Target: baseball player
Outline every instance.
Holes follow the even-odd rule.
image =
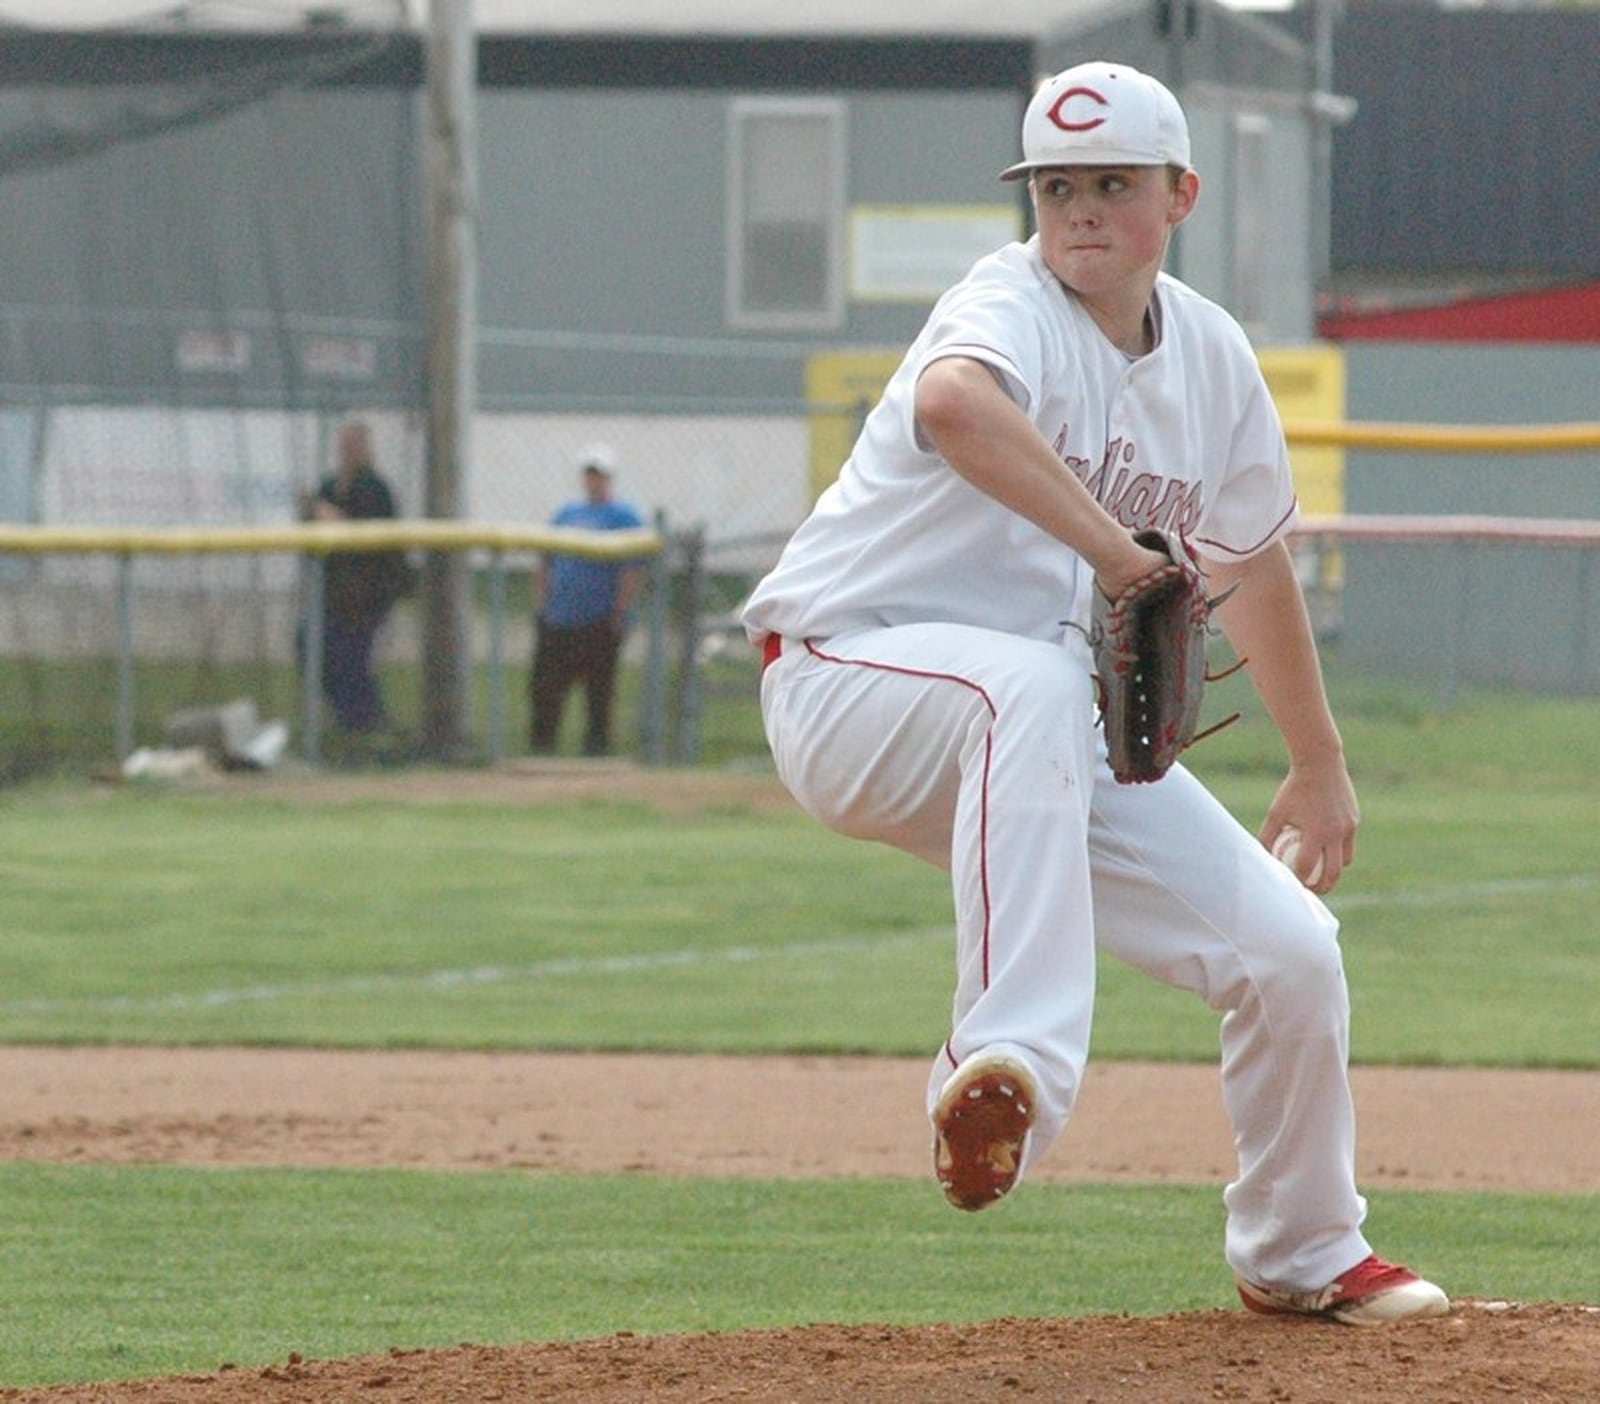
[[[1021,160],[1001,176],[1027,182],[1038,233],[982,259],[938,303],[866,422],[846,464],[747,603],[743,622],[764,656],[761,707],[778,773],[802,807],[837,832],[891,844],[950,871],[955,905],[957,973],[951,1030],[932,1067],[927,1096],[939,1182],[956,1207],[977,1211],[1008,1193],[1065,1128],[1081,1085],[1089,1044],[1097,949],[1199,996],[1221,1015],[1223,1088],[1240,1164],[1226,1192],[1225,1254],[1247,1307],[1366,1324],[1446,1312],[1440,1288],[1374,1255],[1361,1230],[1366,1206],[1354,1182],[1354,1118],[1347,1069],[1349,1007],[1334,918],[1321,901],[1353,858],[1358,811],[1286,538],[1297,513],[1282,430],[1245,334],[1224,311],[1161,270],[1171,231],[1193,211],[1199,190],[1183,111],[1165,86],[1129,66],[1092,62],[1063,71],[1042,85],[1024,113]],[[1286,743],[1289,767],[1257,838],[1245,831],[1181,764],[1154,785],[1118,785],[1105,765],[1087,632],[1093,590],[1114,594],[1165,559],[1134,541],[1133,531],[1152,527],[1182,535],[1226,600],[1216,615]],[[1267,851],[1291,825],[1300,835],[1294,872]]]

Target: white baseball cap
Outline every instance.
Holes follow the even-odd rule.
[[[1000,173],[1003,180],[1021,180],[1040,168],[1077,165],[1098,166],[1190,166],[1190,146],[1187,122],[1177,99],[1161,82],[1129,66],[1091,61],[1065,70],[1042,83],[1029,103],[1022,125],[1023,160]]]
[[[610,476],[615,474],[617,467],[616,453],[608,443],[596,442],[586,446],[579,455],[579,465],[585,471],[594,470]]]

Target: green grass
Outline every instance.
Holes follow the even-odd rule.
[[[634,805],[411,804],[403,799],[303,805],[252,797],[245,779],[219,794],[61,782],[0,790],[0,1041],[926,1052],[942,1038],[950,999],[949,900],[945,876],[889,850],[837,839],[797,813],[717,812],[686,820]],[[502,1174],[314,1173],[0,1165],[7,1311],[0,1313],[0,1385],[115,1378],[410,1346],[845,1320],[956,1320],[1008,1315],[1159,1311],[1227,1305],[1218,1188],[1038,1186],[977,1220],[949,1213],[930,1184],[770,1184]],[[1595,702],[1469,692],[1445,711],[1425,693],[1335,670],[1330,677],[1366,816],[1357,863],[1335,896],[1354,996],[1357,1061],[1600,1068],[1600,936],[1592,917],[1600,875],[1600,732]],[[1600,1272],[1587,1197],[1374,1194],[1371,1226],[1386,1253],[1427,1266],[1457,1294],[1597,1302]],[[1198,1004],[1107,962],[1099,991],[1095,1056],[1213,1060],[1216,1021]],[[1283,765],[1271,726],[1227,683],[1214,707],[1245,704],[1246,721],[1193,752],[1193,763],[1246,824],[1260,821]],[[707,692],[707,756],[747,765],[760,745],[747,674],[731,664]]]
[[[890,850],[834,837],[798,813],[711,813],[688,822],[635,805],[530,806],[380,802],[311,805],[249,799],[247,779],[223,795],[140,787],[100,792],[66,784],[0,792],[0,928],[7,932],[0,1041],[126,1041],[923,1053],[940,1040],[950,996],[949,896],[943,875]],[[1600,943],[1590,914],[1600,878],[1592,705],[1489,698],[1449,715],[1373,701],[1353,708],[1366,817],[1357,863],[1335,897],[1356,1002],[1354,1053],[1359,1061],[1595,1066],[1594,1009],[1600,1002]],[[1094,1051],[1101,1057],[1208,1059],[1215,1054],[1215,1020],[1199,1003],[1105,962]],[[1257,823],[1276,782],[1269,727],[1252,721],[1204,745],[1195,762],[1245,822]],[[1531,733],[1515,789],[1470,773],[1504,761],[1495,743],[1531,710],[1562,740],[1547,751]],[[1464,782],[1436,766],[1419,739],[1442,733],[1469,773]]]
[[[943,876],[885,849],[838,840],[799,815],[711,814],[690,824],[625,804],[559,808],[365,803],[308,807],[159,791],[95,794],[57,789],[0,804],[0,928],[7,931],[0,1041],[246,1042],[366,1046],[647,1048],[921,1053],[938,1044],[950,994],[949,901]],[[1598,874],[1580,797],[1512,803],[1486,795],[1475,818],[1460,798],[1405,791],[1372,799],[1362,857],[1336,898],[1357,1009],[1355,1052],[1359,1061],[1593,1066],[1600,952],[1591,916]],[[1215,1019],[1199,1004],[1108,962],[1102,969],[1098,1056],[1206,1059],[1215,1053]]]
[[[314,1043],[352,1045],[689,1047],[881,1046],[873,1026],[904,959],[925,969],[928,992],[943,978],[942,935],[948,925],[943,878],[907,859],[823,834],[800,816],[710,815],[691,825],[625,804],[540,808],[382,804],[308,806],[131,790],[99,795],[57,789],[0,805],[0,928],[8,932],[0,1040]],[[943,997],[904,1017],[902,1037],[921,1046],[942,1015]]]
[[[428,1346],[776,1326],[813,1321],[902,1323],[1221,1308],[1235,1301],[1220,1258],[1221,1206],[1216,1189],[1037,1186],[978,1219],[952,1213],[931,1185],[871,1180],[807,1183],[491,1174],[138,1170],[24,1165],[0,1167],[0,1190],[9,1206],[0,1233],[8,1274],[7,1311],[0,1315],[0,1382],[15,1385],[146,1376],[281,1361],[292,1351],[312,1359]],[[1569,1243],[1578,1202],[1556,1197],[1390,1193],[1376,1203],[1387,1250],[1429,1263],[1459,1293],[1530,1299],[1600,1300],[1600,1266]]]

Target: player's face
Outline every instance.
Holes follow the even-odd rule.
[[[1030,183],[1045,263],[1065,285],[1081,295],[1092,297],[1124,290],[1147,293],[1165,255],[1170,230],[1191,212],[1199,183],[1190,171],[1175,182],[1166,167],[1109,167],[1077,166],[1041,169]]]

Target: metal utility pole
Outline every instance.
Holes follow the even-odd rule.
[[[476,394],[475,340],[477,313],[476,47],[471,0],[431,0],[426,63],[428,232],[428,304],[426,516],[451,520],[463,515],[463,474],[468,463]],[[468,561],[463,551],[431,551],[422,577],[423,647],[422,750],[432,759],[460,759],[467,750],[470,708],[471,658]]]
[[[1313,216],[1311,262],[1312,275],[1319,287],[1325,282],[1331,270],[1331,224],[1333,169],[1333,130],[1353,119],[1357,108],[1356,99],[1336,94],[1334,87],[1334,54],[1335,28],[1344,11],[1344,0],[1312,0],[1314,87],[1311,101],[1314,136]]]

